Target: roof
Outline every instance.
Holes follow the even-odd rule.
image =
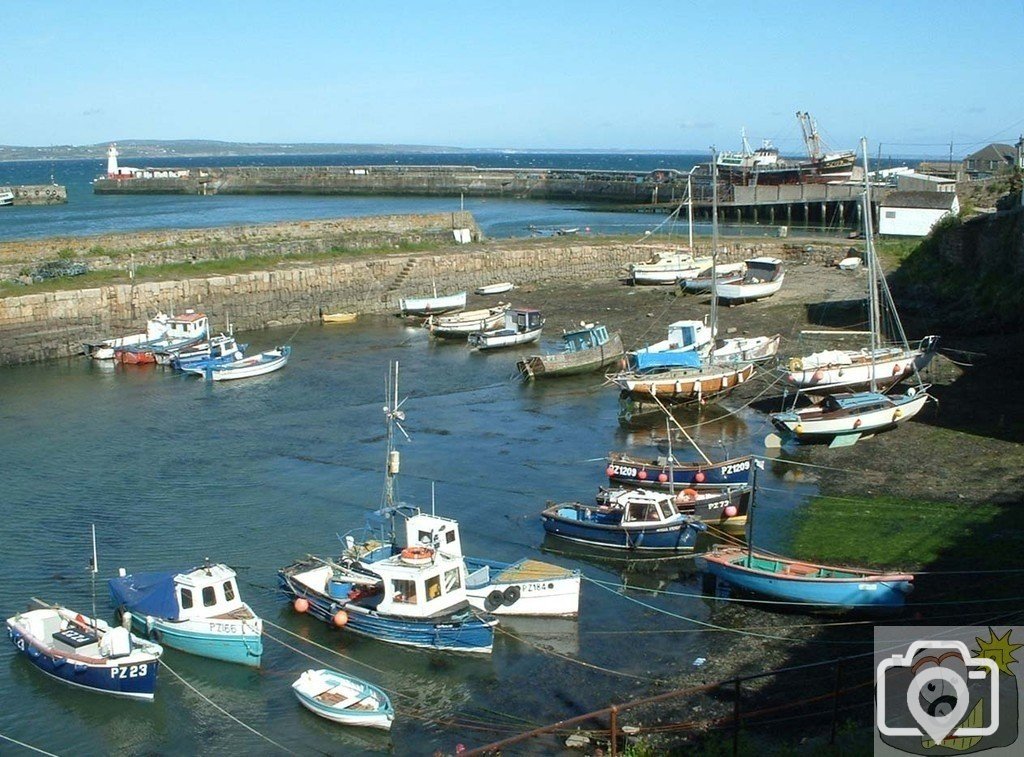
[[[1016,157],[1016,148],[1012,146],[1000,143],[993,143],[966,157],[965,160],[994,160],[1013,161]]]
[[[185,314],[177,315],[170,319],[171,321],[178,322],[194,322],[206,317],[205,314],[187,310]]]
[[[897,191],[889,194],[882,203],[882,208],[908,208],[952,210],[958,196],[953,192],[907,191]]]

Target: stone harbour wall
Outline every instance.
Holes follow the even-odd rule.
[[[627,263],[647,259],[654,251],[670,249],[663,245],[604,244],[578,239],[561,244],[541,246],[522,242],[495,243],[438,254],[425,253],[299,264],[275,270],[24,295],[0,299],[0,366],[65,357],[81,353],[81,343],[141,331],[146,319],[158,311],[176,313],[190,307],[208,313],[215,328],[223,328],[227,316],[238,331],[315,321],[322,312],[397,313],[400,298],[428,295],[436,284],[438,292],[449,293],[507,280],[521,286],[552,281],[579,281],[606,280],[619,276]],[[838,258],[845,247],[805,249],[771,242],[751,244],[731,244],[723,258],[731,260],[763,255],[777,255],[818,265]]]

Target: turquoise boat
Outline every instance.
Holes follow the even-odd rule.
[[[733,587],[770,600],[828,609],[892,610],[903,607],[907,595],[912,591],[914,576],[906,574],[884,573],[857,568],[818,565],[738,547],[721,547],[697,557],[698,569]]]
[[[199,656],[256,667],[260,665],[262,650],[262,621],[240,597],[235,571],[223,564],[207,564],[182,572],[151,572],[126,575],[122,568],[120,577],[108,581],[112,599],[119,612],[130,617],[132,625],[149,638],[166,646]]]

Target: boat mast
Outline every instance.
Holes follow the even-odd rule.
[[[674,456],[672,442],[671,416],[666,417],[666,428],[668,444],[669,492],[672,497],[674,503],[674,496],[675,492],[674,485]]]
[[[92,601],[92,623],[94,632],[96,632],[97,628],[96,588],[95,583],[98,570],[98,557],[97,552],[95,523],[91,524],[92,548],[92,558],[90,562]]]
[[[714,341],[717,337],[717,311],[718,305],[717,282],[717,273],[716,266],[718,250],[718,186],[717,153],[713,146],[711,150],[712,158],[712,229],[711,302],[710,321],[712,344],[712,353],[714,349]]]
[[[399,362],[395,361],[389,370],[385,385],[385,404],[383,408],[387,421],[385,481],[382,497],[382,508],[389,508],[395,506],[397,493],[396,484],[397,478],[400,468],[400,453],[395,447],[395,431],[396,427],[408,438],[400,424],[405,417],[404,412],[400,410],[398,392]]]
[[[753,529],[754,519],[754,513],[757,485],[757,478],[758,464],[761,460],[756,456],[751,456],[751,486],[750,501],[748,506],[747,527],[748,567],[752,566],[752,548],[754,533]]]
[[[688,240],[690,253],[692,256],[694,249],[693,226],[693,209],[692,186],[692,170],[687,176],[687,199],[688,221]]]
[[[875,356],[879,341],[879,325],[877,275],[877,261],[873,241],[873,230],[872,207],[870,192],[870,180],[866,136],[861,139],[865,176],[864,209],[866,248],[866,254],[868,265],[868,298],[871,366],[870,371],[870,392],[876,392]]]

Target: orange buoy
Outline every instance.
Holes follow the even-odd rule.
[[[410,564],[425,564],[433,560],[434,550],[428,547],[412,546],[403,549],[400,556],[403,561]]]
[[[309,607],[309,601],[302,597],[300,597],[295,600],[293,604],[293,608],[296,612],[300,613],[304,613],[308,611]]]
[[[340,628],[346,625],[348,621],[348,617],[347,613],[343,610],[339,610],[333,617],[333,621],[334,625]]]

